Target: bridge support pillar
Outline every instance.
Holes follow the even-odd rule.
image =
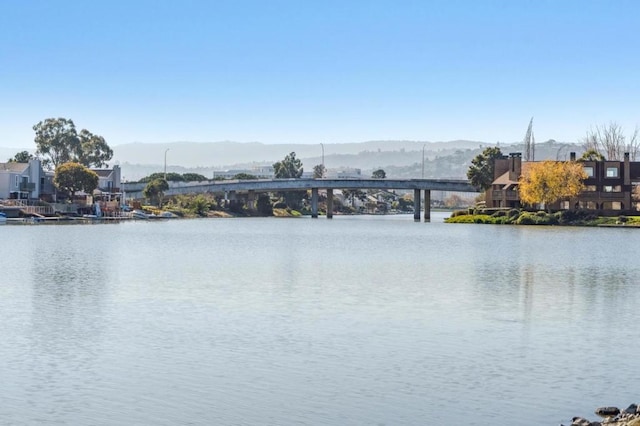
[[[421,201],[421,190],[419,189],[414,189],[414,220],[419,222],[420,221]]]
[[[333,215],[333,189],[327,189],[327,199],[326,203],[327,205],[327,209],[326,216],[327,214],[327,219],[332,219]]]
[[[255,211],[256,207],[256,194],[255,190],[249,190],[248,193],[247,208],[251,211]]]
[[[311,193],[312,194],[311,199],[311,217],[314,218],[318,218],[318,188],[312,188]]]
[[[424,221],[426,222],[430,222],[430,190],[425,190],[424,193]]]

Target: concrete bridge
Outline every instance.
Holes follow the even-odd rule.
[[[197,182],[169,182],[170,190],[165,191],[165,195],[189,194],[196,193],[233,194],[240,192],[247,192],[250,202],[255,199],[255,194],[262,192],[291,191],[304,191],[311,190],[311,203],[312,217],[318,218],[318,190],[327,190],[327,218],[332,218],[333,196],[333,189],[362,190],[372,189],[389,190],[414,190],[414,219],[419,220],[422,202],[422,193],[424,193],[424,221],[430,221],[430,191],[478,192],[468,181],[462,180],[424,179],[261,179],[257,180],[232,180]],[[128,198],[138,199],[143,198],[142,192],[146,183],[123,183],[122,185]]]

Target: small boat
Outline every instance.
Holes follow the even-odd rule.
[[[0,224],[5,224],[7,221],[7,217],[5,213],[4,212],[0,212]]]
[[[143,211],[141,210],[133,210],[131,213],[131,217],[135,219],[141,219],[145,220],[150,218],[151,216]]]

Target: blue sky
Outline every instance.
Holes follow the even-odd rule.
[[[112,146],[130,142],[221,141],[280,143],[332,143],[395,139],[434,141],[464,139],[488,142],[512,142],[521,140],[533,115],[536,140],[578,141],[590,127],[616,120],[629,132],[639,123],[640,78],[639,31],[640,1],[332,1],[281,0],[179,1],[7,1],[0,1],[0,147],[34,148],[32,125],[47,117],[73,118],[77,126],[104,136]]]

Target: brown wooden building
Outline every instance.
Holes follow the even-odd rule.
[[[640,209],[638,202],[634,201],[633,193],[636,185],[640,185],[640,162],[630,162],[628,152],[624,157],[624,161],[581,161],[588,178],[584,181],[585,189],[577,198],[561,200],[551,206],[552,210],[586,209],[602,215],[637,214]],[[491,187],[485,193],[486,206],[492,208],[518,208],[523,207],[520,201],[518,190],[518,182],[520,177],[532,163],[522,161],[521,153],[513,153],[508,156],[496,159],[494,165],[494,180]],[[576,161],[575,153],[571,153],[570,161]]]

